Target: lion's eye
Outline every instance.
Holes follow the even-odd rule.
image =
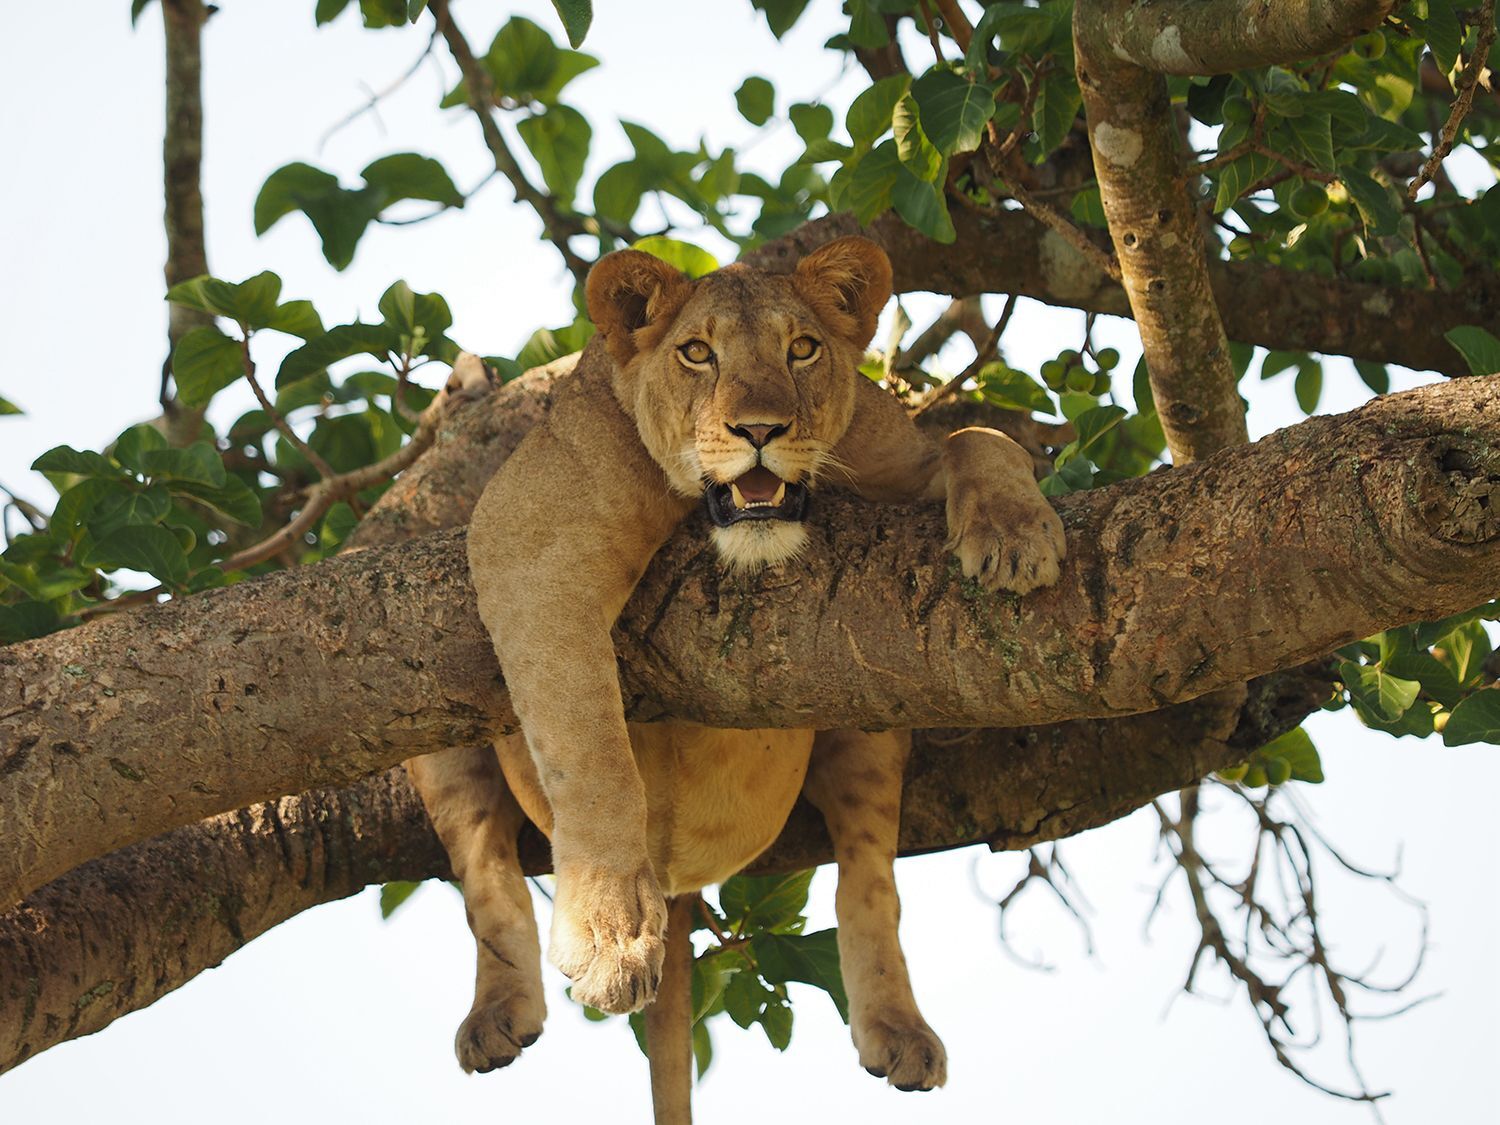
[[[695,339],[679,347],[679,353],[689,363],[695,365],[703,365],[708,363],[712,360],[714,353],[708,344],[704,341]]]
[[[819,342],[811,337],[805,335],[796,338],[791,342],[788,353],[790,358],[795,361],[805,361],[815,357],[820,347]]]

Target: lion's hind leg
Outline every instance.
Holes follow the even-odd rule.
[[[448,750],[405,763],[461,883],[468,919],[478,949],[474,1005],[457,1032],[455,1050],[465,1072],[486,1072],[508,1065],[541,1034],[545,1009],[540,967],[540,945],[531,899],[517,853],[517,836],[526,818],[503,779],[495,752],[487,747]]]
[[[904,1091],[926,1091],[945,1084],[946,1051],[917,1008],[898,936],[900,908],[894,878],[903,771],[910,747],[909,732],[832,731],[818,733],[803,792],[825,817],[839,870],[836,901],[839,952],[850,1011],[850,1030],[863,1067]]]

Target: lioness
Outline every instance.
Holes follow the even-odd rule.
[[[708,729],[685,722],[626,723],[610,629],[653,555],[695,506],[705,506],[723,563],[742,572],[789,560],[803,547],[809,491],[820,486],[846,487],[876,502],[946,497],[950,542],[967,577],[1021,593],[1056,581],[1065,549],[1062,523],[1035,487],[1030,456],[993,429],[961,429],[940,446],[918,432],[899,403],[856,370],[892,287],[889,261],[873,242],[845,237],[810,253],[786,276],[733,265],[695,281],[642,251],[621,251],[601,259],[587,279],[587,303],[599,336],[555,393],[553,409],[490,482],[474,513],[467,544],[474,585],[524,735],[500,740],[495,754],[460,749],[408,764],[460,880],[478,948],[477,995],[455,1043],[464,1069],[484,1071],[507,1065],[541,1033],[544,1010],[537,931],[515,846],[525,816],[550,836],[557,879],[549,957],[573,982],[573,998],[608,1012],[636,1011],[654,999],[662,969],[666,895],[681,896],[736,873],[774,840],[801,791],[827,819],[838,866],[837,937],[860,1064],[904,1090],[927,1090],[945,1082],[945,1051],[915,1006],[897,933],[899,909],[893,875],[907,733]]]

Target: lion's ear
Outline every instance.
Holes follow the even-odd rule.
[[[623,250],[606,255],[593,266],[587,278],[586,297],[589,314],[616,363],[622,366],[636,354],[638,346],[635,334],[639,329],[659,323],[673,315],[685,299],[690,287],[687,276],[667,263],[643,251]]]
[[[804,257],[797,266],[792,278],[800,293],[824,316],[830,319],[862,348],[873,336],[879,315],[891,295],[892,271],[888,257],[880,247],[864,237],[850,236],[830,242]]]

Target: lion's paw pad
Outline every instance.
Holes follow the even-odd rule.
[[[523,996],[474,1008],[460,1026],[455,1041],[455,1048],[461,1067],[468,1073],[485,1073],[507,1066],[538,1038],[542,1031],[542,1006]]]
[[[885,1078],[889,1084],[903,1091],[927,1091],[943,1085],[946,1080],[946,1051],[941,1041],[920,1017],[914,1013],[909,1016],[883,1016],[865,1020],[855,1036],[861,1066],[873,1075]]]

